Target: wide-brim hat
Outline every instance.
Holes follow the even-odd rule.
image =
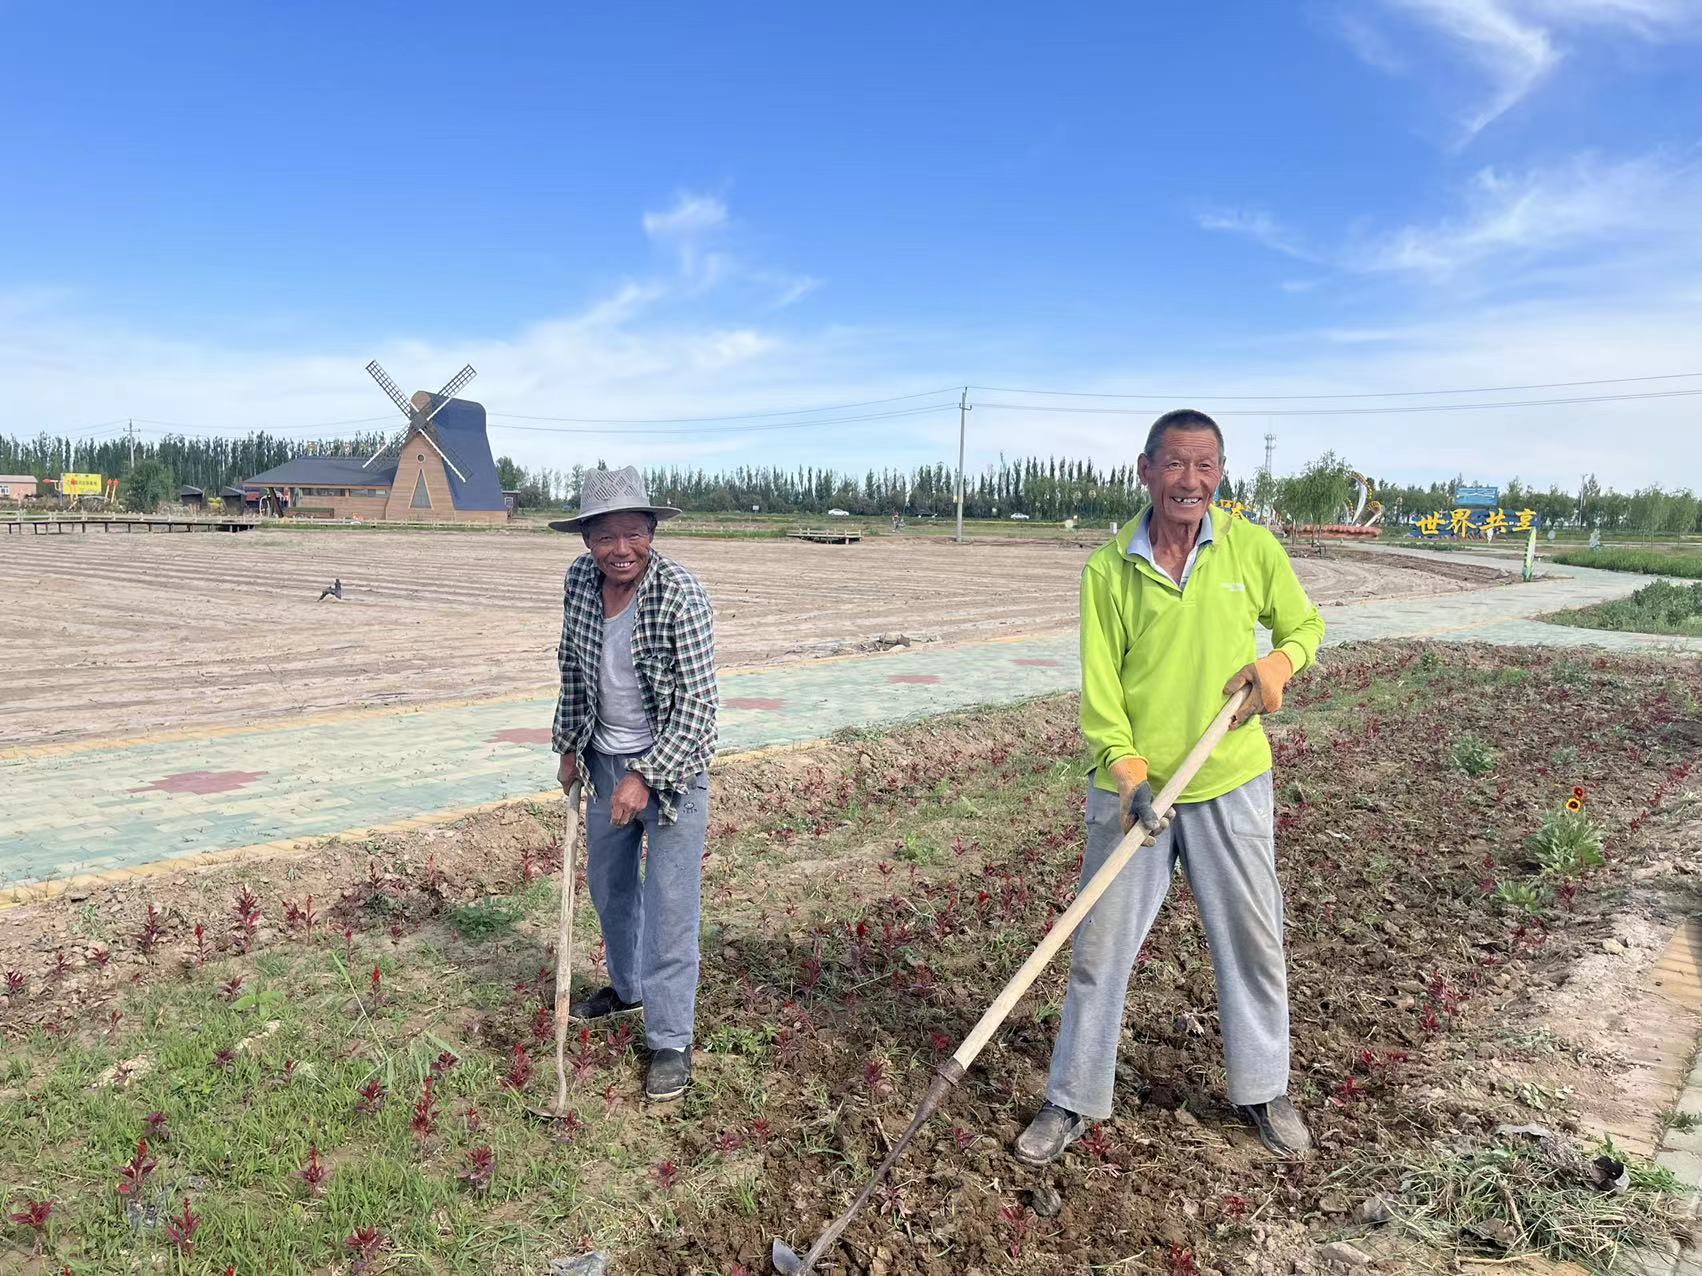
[[[660,523],[683,513],[679,508],[651,503],[645,480],[637,468],[629,466],[614,470],[601,469],[585,471],[582,478],[580,511],[571,517],[549,522],[549,528],[561,532],[580,532],[586,522],[603,515],[624,512],[640,512],[652,514]]]

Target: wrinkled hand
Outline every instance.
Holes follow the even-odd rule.
[[[560,756],[558,764],[558,782],[564,793],[568,791],[577,778],[577,762],[576,755],[570,751]]]
[[[1227,699],[1244,687],[1251,687],[1251,695],[1231,718],[1230,729],[1239,728],[1255,716],[1272,714],[1280,710],[1286,685],[1293,675],[1293,666],[1288,656],[1279,650],[1242,668],[1225,685],[1222,693]]]
[[[1119,808],[1122,815],[1122,828],[1125,834],[1131,831],[1138,822],[1151,835],[1147,840],[1149,845],[1165,826],[1165,822],[1160,820],[1153,807],[1154,794],[1148,781],[1148,767],[1144,759],[1131,756],[1112,763],[1109,768],[1118,786]]]
[[[635,772],[628,772],[615,788],[610,801],[610,821],[613,826],[624,826],[645,809],[650,799],[650,791],[642,777]]]

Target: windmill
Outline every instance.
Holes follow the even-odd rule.
[[[395,438],[380,448],[363,464],[365,469],[393,449],[400,450],[410,433],[417,430],[455,475],[465,483],[467,477],[442,448],[435,436],[432,420],[477,373],[470,363],[452,378],[437,395],[429,397],[422,393],[411,400],[404,396],[397,385],[377,361],[373,360],[366,366],[366,370],[399,408],[409,423]]]

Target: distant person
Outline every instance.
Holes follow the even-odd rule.
[[[588,471],[578,515],[549,524],[553,530],[580,533],[588,552],[571,563],[564,581],[564,624],[558,652],[561,689],[552,733],[563,791],[579,777],[587,790],[587,879],[606,943],[610,985],[569,1007],[572,1019],[590,1020],[643,1011],[649,1056],[645,1095],[654,1102],[677,1098],[689,1087],[699,964],[701,869],[709,812],[708,771],[717,744],[713,617],[706,591],[692,572],[651,548],[656,525],[682,511],[652,504],[638,469]]]
[[[343,599],[343,590],[340,578],[336,578],[332,585],[325,588],[319,597],[318,601],[322,601],[329,597],[339,600]]]
[[[1306,1123],[1288,1097],[1290,1038],[1283,936],[1283,907],[1274,854],[1272,755],[1259,717],[1279,711],[1287,682],[1313,660],[1325,626],[1270,532],[1211,505],[1224,465],[1221,430],[1208,415],[1181,409],[1157,418],[1136,464],[1150,506],[1087,561],[1081,580],[1081,728],[1096,765],[1086,799],[1085,885],[1138,822],[1150,836],[1074,933],[1069,981],[1043,1106],[1013,1147],[1017,1160],[1039,1166],[1057,1159],[1095,1121],[1109,1119],[1130,973],[1180,861],[1199,907],[1216,980],[1230,1102],[1239,1106],[1267,1147],[1285,1158],[1304,1157],[1313,1143]],[[1153,785],[1167,781],[1230,696],[1246,686],[1254,693],[1163,823],[1155,816]],[[1272,630],[1273,653],[1255,660],[1254,624]]]

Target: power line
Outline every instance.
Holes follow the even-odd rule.
[[[602,435],[620,437],[636,435],[680,435],[695,437],[811,428],[910,417],[959,406],[956,402],[943,402],[887,412],[748,426],[729,426],[696,428],[676,427],[621,429],[591,427],[516,425],[493,421],[489,424],[491,429],[577,435]]]
[[[149,420],[144,417],[136,417],[136,424],[157,426],[149,434],[154,434],[161,428],[171,430],[247,430],[248,434],[283,434],[284,430],[325,430],[336,429],[341,425],[367,425],[394,418],[387,417],[355,417],[351,420],[323,420],[304,425],[198,425],[182,420]]]
[[[1700,396],[1702,389],[1671,391],[1655,391],[1629,394],[1498,401],[1490,402],[1382,407],[1298,409],[1231,409],[1214,411],[1215,416],[1294,416],[1298,417],[1426,413],[1644,400]],[[1137,409],[1125,408],[1022,404],[984,401],[977,406],[1028,412],[1132,415]]]
[[[720,416],[660,418],[575,418],[496,413],[488,415],[506,419],[588,425],[645,425],[688,424],[767,419],[785,416],[803,416],[820,412],[844,411],[887,404],[956,391],[954,386],[879,399],[823,406]]]
[[[1019,388],[976,385],[970,388],[992,392],[1075,397],[1166,400],[1195,400],[1219,402],[1330,400],[1515,392],[1621,384],[1702,377],[1702,371],[1592,380],[1485,387],[1354,393],[1246,395],[1202,394],[1144,394]]]

